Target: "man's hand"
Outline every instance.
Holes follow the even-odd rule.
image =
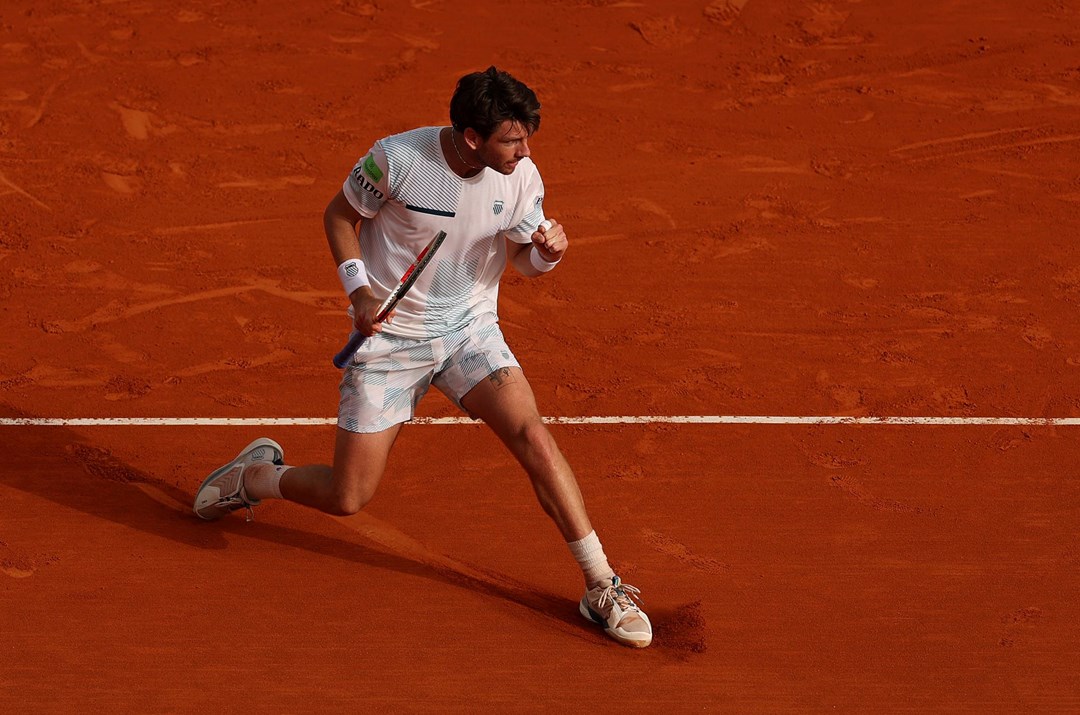
[[[382,324],[375,321],[376,314],[382,302],[372,294],[370,287],[364,286],[354,291],[350,296],[355,327],[363,336],[369,337],[383,330]],[[387,322],[391,322],[397,310],[390,312],[386,319]]]
[[[546,223],[550,223],[550,227],[545,228],[543,224],[532,235],[531,239],[541,257],[550,263],[558,262],[563,256],[568,247],[568,240],[562,225],[549,218]]]

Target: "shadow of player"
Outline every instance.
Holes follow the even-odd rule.
[[[246,523],[242,518],[225,518],[211,525],[201,521],[190,511],[193,494],[124,463],[106,450],[91,444],[69,428],[52,426],[23,426],[5,429],[5,467],[0,473],[1,484],[59,505],[197,549],[229,549],[228,535],[239,535],[294,548],[372,568],[386,569],[427,579],[515,604],[559,626],[568,634],[593,642],[603,642],[603,636],[582,621],[574,601],[550,594],[491,571],[482,571],[445,559],[435,564],[402,556],[385,549],[266,522]],[[0,406],[0,416],[11,418],[30,417],[9,407]]]

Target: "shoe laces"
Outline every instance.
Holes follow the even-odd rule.
[[[238,495],[227,498],[223,498],[218,501],[217,506],[224,507],[230,511],[234,511],[241,508],[246,509],[245,521],[249,522],[254,522],[254,512],[251,504]]]
[[[623,612],[640,610],[635,600],[643,605],[644,601],[639,597],[640,589],[617,580],[602,591],[598,602],[598,607],[603,608],[609,603],[617,604]]]

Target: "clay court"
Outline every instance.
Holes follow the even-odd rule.
[[[1080,249],[1080,4],[1074,0],[900,2],[896,0],[735,0],[480,2],[7,1],[0,11],[0,521],[0,710],[7,712],[662,712],[1075,712],[1080,710],[1080,481]],[[500,292],[502,325],[577,476],[599,534],[623,580],[641,588],[656,640],[642,652],[619,647],[577,614],[582,577],[522,472],[496,438],[433,390],[401,434],[377,497],[361,515],[340,519],[278,500],[211,525],[191,514],[192,495],[205,476],[256,436],[281,441],[291,465],[331,459],[339,373],[329,361],[349,332],[346,305],[322,231],[322,209],[375,139],[418,126],[443,124],[456,78],[493,63],[527,81],[543,102],[543,127],[530,143],[547,188],[546,212],[566,224],[571,250],[557,271],[533,281],[508,271]]]

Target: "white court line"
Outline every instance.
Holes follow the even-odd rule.
[[[692,416],[603,416],[581,417],[543,417],[544,423],[558,425],[668,424],[759,425],[907,425],[952,426],[987,425],[994,426],[1080,426],[1080,417],[1065,418],[1003,417],[896,417],[808,416]],[[336,424],[336,418],[216,418],[212,417],[46,418],[0,418],[0,426],[61,426],[72,427],[95,426],[265,426],[316,426]],[[412,424],[427,425],[469,425],[482,423],[465,417],[428,418],[420,417],[412,420]]]

